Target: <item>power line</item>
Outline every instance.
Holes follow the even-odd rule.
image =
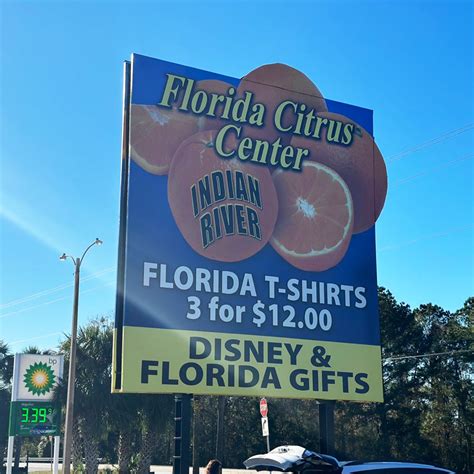
[[[35,305],[15,311],[13,311],[0,315],[0,319],[17,314],[25,312],[30,311],[37,308],[48,305],[71,298],[70,296],[66,296],[48,301]],[[115,283],[115,280],[113,280],[97,286],[86,290],[81,291],[81,294],[89,293],[90,292],[106,286],[109,286]]]
[[[4,304],[0,305],[0,310],[28,302],[35,299],[61,291],[74,285],[73,281],[72,283],[67,283],[48,289],[8,302]],[[92,274],[84,277],[80,280],[83,282],[97,278],[116,269],[113,267],[107,267]]]
[[[399,180],[394,182],[391,187],[395,187],[405,183],[413,180],[437,170],[451,165],[456,163],[470,159],[474,157],[474,153],[469,155],[465,155],[455,159],[446,162],[440,163],[421,172],[416,174]]]
[[[474,223],[470,223],[464,226],[452,227],[447,230],[449,231],[440,232],[431,234],[427,234],[423,235],[416,239],[410,240],[412,241],[407,241],[397,245],[389,245],[378,249],[377,252],[382,252],[396,249],[400,248],[420,242],[426,240],[434,238],[441,237],[452,234],[452,233],[472,228],[474,225]]]
[[[27,342],[34,341],[32,340],[44,339],[44,338],[53,336],[63,334],[62,332],[52,332],[54,333],[45,334],[26,339],[9,342],[8,344],[10,347],[15,345],[20,344]]]
[[[421,354],[411,355],[405,355],[382,358],[384,362],[389,362],[394,360],[411,359],[425,358],[430,357],[448,355],[452,356],[452,355],[464,353],[470,353],[474,352],[474,350],[458,350],[454,351],[449,351],[434,353]]]
[[[470,123],[462,127],[444,133],[436,137],[425,142],[420,143],[388,157],[386,161],[395,161],[400,159],[409,154],[423,149],[442,142],[460,134],[470,130],[474,127],[474,123]]]

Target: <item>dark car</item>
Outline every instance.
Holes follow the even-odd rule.
[[[362,473],[373,474],[456,474],[452,471],[430,465],[405,462],[341,462],[331,456],[316,453],[299,446],[281,446],[265,454],[259,454],[251,457],[244,462],[245,468],[260,471],[276,471],[306,474],[328,473],[343,474]]]

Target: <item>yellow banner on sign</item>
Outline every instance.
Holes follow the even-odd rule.
[[[327,342],[302,339],[285,339],[263,336],[135,327],[123,327],[122,372],[123,376],[120,393],[186,393],[220,395],[260,396],[363,401],[383,401],[380,346]]]

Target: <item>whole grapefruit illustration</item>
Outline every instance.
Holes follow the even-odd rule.
[[[204,90],[208,95],[215,94],[223,96],[227,95],[229,88],[233,87],[232,85],[220,80],[210,79],[206,80],[197,81],[195,89],[198,90]],[[220,118],[219,117],[219,112],[223,109],[223,105],[221,103],[219,107],[216,108],[216,117],[202,116],[199,120],[199,131],[212,130],[218,130],[228,123],[230,122]]]
[[[310,151],[309,160],[321,163],[333,169],[343,178],[350,190],[352,197],[354,209],[354,233],[361,233],[372,227],[379,216],[384,205],[387,192],[387,175],[385,163],[381,153],[370,134],[364,129],[353,121],[346,117],[338,114],[326,112],[317,114],[320,118],[354,124],[355,128],[351,144],[347,146],[328,142],[326,135],[323,131],[320,140],[294,136],[291,142],[293,146],[305,148]]]
[[[252,256],[265,246],[273,233],[278,211],[278,204],[276,192],[270,172],[267,168],[238,160],[220,158],[215,149],[215,139],[217,132],[212,130],[197,133],[185,141],[176,152],[171,163],[168,179],[168,197],[169,205],[176,223],[184,238],[196,252],[210,259],[226,262],[237,262]],[[225,146],[235,146],[235,143],[225,143]]]
[[[302,172],[298,173],[279,170],[272,174],[279,201],[279,211],[274,233],[270,242],[273,248],[290,264],[300,269],[308,271],[324,271],[337,265],[343,258],[348,248],[352,236],[353,218],[353,206],[349,189],[341,177],[333,170],[324,165],[311,161],[303,162]]]
[[[287,100],[306,105],[306,110],[314,109],[316,112],[327,111],[326,103],[319,89],[305,74],[294,68],[284,64],[277,63],[264,65],[253,70],[241,79],[237,92],[240,98],[247,91],[253,93],[255,102],[263,103],[266,109],[264,126],[260,128],[247,126],[244,131],[246,135],[253,138],[264,138],[272,142],[280,136],[282,143],[287,144],[291,138],[290,134],[283,133],[276,128],[273,122],[273,117],[278,105]],[[293,111],[289,109],[283,116],[283,124],[285,128],[295,124],[296,119]]]
[[[130,135],[130,146],[131,158],[141,167],[152,174],[161,175],[167,174],[172,157],[179,146],[184,140],[198,131],[198,118],[188,113],[180,112],[175,108],[169,109],[152,105],[139,105],[133,104],[131,108]]]

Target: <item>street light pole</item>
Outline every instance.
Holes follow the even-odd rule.
[[[69,474],[70,470],[72,435],[73,413],[74,407],[76,355],[77,337],[78,304],[79,296],[80,266],[81,262],[82,261],[78,258],[74,260],[75,266],[75,276],[74,293],[73,310],[72,325],[70,343],[70,355],[68,381],[65,428],[64,446],[63,453],[63,473]]]
[[[64,253],[60,258],[62,260],[69,258],[73,261],[75,268],[74,297],[73,306],[72,325],[70,343],[70,350],[67,394],[66,413],[65,430],[63,454],[63,474],[70,474],[72,436],[72,431],[74,408],[75,382],[76,362],[77,334],[78,309],[79,297],[80,268],[83,260],[89,249],[95,245],[101,245],[102,241],[97,238],[94,242],[88,246],[80,258],[74,258]]]

